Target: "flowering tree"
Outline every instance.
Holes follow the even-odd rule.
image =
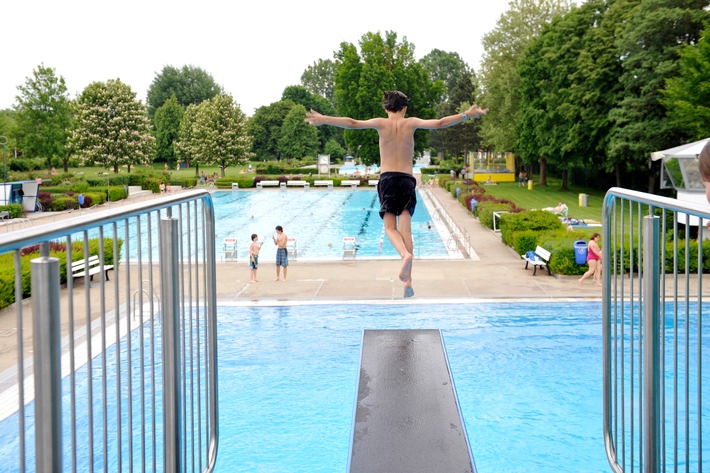
[[[246,132],[246,116],[230,95],[226,94],[220,94],[196,106],[191,104],[186,111],[180,126],[180,140],[177,144],[178,154],[181,158],[195,163],[196,170],[198,164],[219,166],[223,177],[227,167],[245,163],[249,156],[250,140]]]
[[[155,140],[151,133],[151,129],[145,107],[136,97],[129,86],[117,79],[104,82],[95,82],[87,86],[75,102],[75,115],[77,124],[70,138],[70,147],[79,159],[112,168],[116,174],[120,166],[127,165],[130,173],[130,167],[150,163],[153,159]]]

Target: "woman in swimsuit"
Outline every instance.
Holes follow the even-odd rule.
[[[599,233],[593,233],[588,245],[587,262],[589,268],[579,280],[580,287],[585,279],[593,275],[593,281],[599,286],[601,286],[600,278],[602,253],[598,244],[600,237]]]

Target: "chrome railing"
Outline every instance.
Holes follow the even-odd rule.
[[[710,270],[710,232],[705,226],[710,220],[710,208],[704,206],[613,187],[606,195],[603,210],[603,373],[604,436],[607,456],[614,472],[699,472],[703,471],[705,439],[710,433],[704,426],[710,414],[706,406],[710,393],[707,381],[710,374],[705,366],[708,320],[704,316],[703,294],[707,291],[703,269]]]
[[[211,472],[215,466],[218,434],[214,207],[207,191],[190,191],[137,204],[121,206],[0,235],[0,257],[14,264],[14,278],[3,281],[0,274],[0,286],[14,287],[15,302],[0,314],[1,327],[16,334],[13,342],[0,342],[0,470],[9,472],[118,471]],[[70,261],[84,261],[84,275],[78,278]],[[90,268],[89,256],[99,256],[97,265]],[[7,299],[13,292],[3,291]]]

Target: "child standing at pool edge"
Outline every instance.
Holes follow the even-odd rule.
[[[250,282],[258,282],[257,278],[256,280],[258,265],[258,260],[259,252],[264,243],[264,241],[260,244],[258,244],[258,234],[252,234],[251,237],[252,242],[250,246],[250,268],[251,278]]]
[[[482,109],[474,104],[466,112],[437,119],[426,120],[415,117],[405,118],[408,102],[407,96],[400,91],[386,91],[382,104],[387,114],[387,118],[373,118],[366,120],[358,120],[347,117],[333,117],[320,114],[311,109],[306,115],[305,121],[314,126],[329,125],[351,129],[377,129],[379,136],[379,144],[381,160],[380,167],[381,174],[377,188],[380,201],[380,214],[389,240],[402,258],[402,266],[398,277],[404,284],[404,298],[411,297],[415,294],[412,287],[412,276],[413,244],[411,230],[411,220],[416,204],[416,181],[413,175],[414,141],[414,132],[418,129],[441,129],[487,114],[487,109]]]

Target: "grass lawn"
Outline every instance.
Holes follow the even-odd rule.
[[[603,199],[606,191],[572,186],[566,191],[561,190],[561,179],[548,178],[548,186],[537,186],[536,180],[532,191],[525,187],[520,187],[517,182],[513,183],[501,183],[497,185],[482,185],[487,194],[513,201],[518,207],[529,209],[539,209],[547,207],[555,207],[560,201],[568,205],[568,217],[576,219],[593,220],[601,222]],[[579,206],[579,193],[588,194],[588,207]]]

